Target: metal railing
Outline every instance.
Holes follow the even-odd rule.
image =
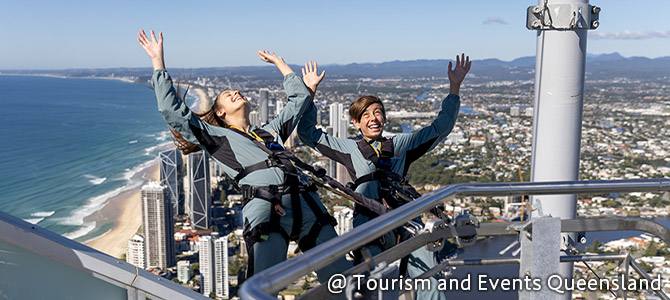
[[[361,247],[382,235],[400,226],[445,201],[458,197],[481,196],[577,194],[670,191],[670,179],[666,178],[653,179],[591,181],[551,182],[484,183],[460,184],[450,185],[425,195],[386,214],[373,219],[343,235],[328,241],[292,259],[279,264],[256,274],[247,280],[241,288],[240,294],[243,299],[275,299],[272,294],[281,290],[303,276],[323,267],[352,250]]]
[[[47,290],[44,294],[57,298],[61,296],[70,299],[124,299],[133,300],[156,299],[211,299],[196,292],[130,264],[55,233],[0,211],[0,263],[6,272],[10,265],[14,274],[2,274],[8,277],[0,288],[0,294],[6,297],[20,299],[34,298],[31,290]],[[22,266],[25,262],[40,259],[43,263],[35,269]],[[63,274],[77,274],[79,279],[88,280],[85,282],[78,281]],[[53,282],[62,279],[62,283],[54,286]],[[12,290],[2,290],[8,286],[12,286]]]

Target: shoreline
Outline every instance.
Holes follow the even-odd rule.
[[[138,187],[137,189],[123,193],[112,199],[99,211],[102,216],[114,214],[114,226],[108,231],[99,236],[85,242],[83,244],[116,258],[121,258],[126,252],[127,241],[141,228],[142,219],[141,210],[141,193]],[[159,163],[155,163],[143,170],[143,178],[150,180],[159,180]]]
[[[64,79],[92,79],[115,80],[124,82],[136,84],[137,82],[135,80],[128,77],[112,77],[108,76],[100,77],[92,77],[94,76],[84,77],[71,76],[52,74],[32,74],[10,73],[1,73],[0,71],[0,76],[17,76],[40,77],[44,77]]]

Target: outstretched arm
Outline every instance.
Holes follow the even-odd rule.
[[[316,91],[319,84],[325,76],[325,69],[319,76],[317,62],[308,61],[310,62],[304,64],[306,65],[302,68],[303,80],[305,84],[310,91],[314,98]]]
[[[163,39],[162,32],[159,33],[159,37],[157,40],[153,30],[150,31],[151,37],[150,40],[142,29],[138,34],[138,38],[137,39],[142,48],[144,49],[151,59],[154,70],[165,69],[163,51]]]
[[[158,108],[169,126],[181,134],[183,138],[190,142],[201,145],[209,149],[216,146],[210,136],[210,125],[204,122],[199,118],[193,114],[186,104],[181,100],[174,88],[172,80],[165,68],[163,56],[163,40],[162,33],[159,33],[159,37],[157,40],[153,30],[150,31],[151,35],[151,39],[149,39],[142,29],[138,34],[138,42],[147,53],[151,59],[154,70],[152,81],[158,104]]]
[[[458,54],[456,57],[456,66],[452,71],[452,64],[453,63],[449,62],[448,71],[448,75],[450,83],[450,94],[458,95],[460,90],[460,86],[465,77],[469,71],[471,66],[471,63],[468,56],[466,57],[463,52],[459,60]]]
[[[450,80],[450,94],[442,101],[442,108],[437,117],[430,125],[410,134],[401,134],[393,137],[396,151],[405,153],[406,157],[404,170],[406,171],[411,163],[432,149],[450,133],[455,124],[460,105],[459,91],[462,82],[470,69],[471,65],[469,58],[462,54],[456,57],[456,65],[452,70],[452,63],[449,63],[448,75]]]
[[[263,126],[264,130],[277,133],[282,142],[286,141],[295,128],[299,120],[312,99],[312,95],[299,76],[297,76],[284,60],[273,52],[263,50],[258,52],[259,57],[264,61],[275,64],[284,76],[284,88],[288,101],[285,107],[281,110],[277,116],[270,121],[267,125]]]
[[[257,52],[260,59],[266,62],[274,64],[279,69],[283,76],[285,76],[288,74],[293,73],[293,71],[288,64],[284,61],[282,57],[277,56],[274,52],[270,52],[266,50],[261,50]]]

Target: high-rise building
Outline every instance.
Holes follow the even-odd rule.
[[[275,108],[275,115],[279,115],[281,111],[285,106],[285,101],[283,99],[279,99],[276,101]]]
[[[213,293],[215,288],[214,281],[214,275],[213,256],[214,252],[212,240],[213,236],[201,236],[199,239],[199,268],[201,276],[201,290],[203,295],[209,296],[212,291]]]
[[[330,116],[329,121],[330,121],[329,125],[332,129],[332,136],[335,137],[339,137],[338,130],[339,132],[340,126],[340,122],[343,106],[341,103],[332,103],[330,106]]]
[[[130,240],[128,240],[126,252],[126,261],[131,264],[141,269],[145,269],[146,266],[145,261],[145,255],[144,238],[138,235],[134,235]]]
[[[155,181],[151,181],[141,188],[142,208],[142,226],[144,241],[146,268],[157,268],[164,270],[175,264],[174,222],[170,200],[170,196],[168,188]]]
[[[259,91],[259,100],[258,105],[259,105],[258,109],[260,120],[261,125],[266,124],[268,120],[268,116],[269,110],[268,112],[269,102],[269,90],[265,88],[264,88]]]
[[[229,286],[228,279],[228,242],[227,237],[219,237],[217,233],[212,233],[212,236],[206,236],[200,237],[200,249],[199,256],[200,272],[202,276],[201,286],[203,295],[208,296],[212,291],[219,297],[227,298]]]
[[[159,153],[160,163],[160,183],[168,188],[170,192],[170,198],[172,205],[172,211],[175,217],[178,215],[184,214],[184,198],[183,175],[183,161],[181,153],[176,149],[164,151]]]
[[[348,138],[348,127],[350,120],[348,113],[346,112],[342,103],[334,103],[330,105],[330,126],[328,126],[332,128],[332,136],[338,138]],[[330,175],[336,178],[336,180],[344,184],[345,183],[352,181],[351,177],[344,166],[338,163],[336,168],[330,167],[331,174]]]
[[[336,220],[338,224],[335,228],[338,235],[341,235],[353,229],[353,212],[350,208],[343,206],[333,206],[333,216]]]
[[[217,297],[228,298],[229,296],[228,289],[229,291],[228,272],[228,241],[227,237],[223,236],[218,238],[214,240],[214,278],[216,293]]]
[[[190,262],[186,260],[181,260],[177,262],[177,274],[178,280],[182,283],[186,283],[189,281],[190,277]]]
[[[258,111],[251,111],[249,115],[249,120],[251,125],[259,126],[259,127],[261,126],[260,115]]]
[[[187,163],[189,188],[187,196],[187,201],[190,205],[189,210],[189,217],[192,223],[193,228],[200,229],[207,229],[210,227],[211,207],[212,202],[210,185],[209,158],[209,154],[204,151],[198,151],[188,155]]]

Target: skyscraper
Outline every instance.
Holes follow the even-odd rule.
[[[261,126],[267,123],[268,119],[269,95],[269,90],[265,88],[264,88],[259,91],[259,100],[258,104],[259,106],[258,110],[260,119]]]
[[[201,290],[203,295],[208,296],[215,289],[213,273],[214,273],[213,258],[213,250],[212,236],[201,236],[199,239],[199,268],[201,276]]]
[[[343,106],[341,103],[332,103],[330,106],[330,116],[329,121],[330,121],[329,125],[332,129],[332,133],[333,137],[340,137],[339,132],[340,126],[340,122]]]
[[[138,235],[134,235],[130,240],[128,240],[126,252],[126,261],[131,264],[141,269],[145,269],[146,264],[145,263],[145,255],[144,238]]]
[[[285,101],[283,99],[279,99],[276,101],[275,108],[275,115],[279,115],[279,114],[281,111],[285,106]]]
[[[198,151],[188,155],[187,163],[188,172],[189,192],[187,196],[187,201],[190,205],[189,210],[189,217],[194,228],[207,229],[210,227],[211,207],[212,202],[210,185],[209,158],[209,154],[204,151]]]
[[[228,241],[226,236],[220,237],[214,240],[214,273],[215,277],[214,279],[216,290],[216,295],[219,297],[228,298],[229,294],[228,293],[229,288],[228,275]]]
[[[258,111],[251,111],[249,115],[250,124],[253,125],[261,127],[260,115]]]
[[[350,120],[349,114],[345,112],[343,103],[334,103],[330,105],[330,126],[332,129],[332,133],[333,137],[339,138],[343,138],[343,139],[348,137],[348,127]],[[330,175],[336,178],[336,180],[344,184],[345,183],[352,181],[351,177],[344,166],[338,163],[336,168],[331,168],[331,173]],[[332,172],[333,169],[336,172]]]
[[[170,199],[172,206],[173,218],[184,213],[184,198],[183,175],[183,160],[180,152],[176,149],[165,151],[159,153],[160,163],[160,183],[168,188],[170,192]]]
[[[162,271],[175,264],[174,220],[172,215],[169,190],[155,181],[151,181],[141,188],[142,208],[142,226],[144,241],[146,268],[160,268]]]
[[[334,210],[333,215],[337,222],[338,223],[335,229],[338,235],[341,235],[353,229],[353,212],[350,208],[342,206],[334,206],[333,209]]]
[[[201,286],[203,295],[208,296],[212,291],[219,297],[227,298],[229,286],[228,281],[228,255],[227,246],[228,242],[227,237],[219,237],[217,233],[212,233],[212,236],[204,236],[200,238],[200,247],[199,256],[200,272],[202,276]]]

